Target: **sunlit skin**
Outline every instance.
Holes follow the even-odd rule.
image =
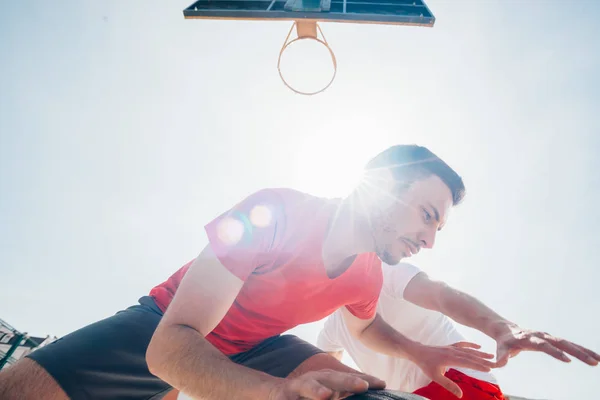
[[[445,225],[449,211],[452,206],[452,194],[449,188],[438,176],[434,175],[403,183],[396,182],[388,171],[383,170],[365,176],[362,183],[344,200],[330,230],[324,246],[323,254],[330,276],[338,275],[344,267],[342,261],[357,254],[374,251],[383,262],[394,266],[403,259],[416,254],[423,248],[430,249],[434,246],[437,232]]]
[[[205,338],[223,321],[249,279],[245,280],[224,265],[213,247],[215,245],[234,246],[244,235],[247,228],[277,227],[274,209],[269,210],[269,203],[247,210],[232,209],[231,218],[223,218],[210,242],[191,263],[159,323],[148,327],[155,330],[144,354],[148,373],[197,398],[271,399],[272,400],[324,399],[339,398],[341,395],[382,388],[385,384],[380,379],[349,373],[347,367],[330,367],[335,359],[328,357],[330,369],[303,370],[301,375],[282,379],[233,362]],[[454,194],[438,176],[425,174],[420,168],[404,168],[403,175],[394,177],[387,166],[399,158],[427,163],[433,156],[401,156],[406,148],[389,148],[384,158],[392,160],[367,164],[368,171],[352,193],[336,203],[338,206],[322,242],[322,261],[329,279],[345,273],[359,253],[375,253],[389,265],[418,253],[421,248],[433,248],[437,233],[445,225]],[[492,355],[477,350],[480,347],[472,342],[444,346],[430,346],[414,341],[395,330],[377,314],[365,320],[353,314],[349,307],[341,307],[347,329],[354,338],[377,353],[412,361],[431,379],[460,398],[462,392],[458,385],[442,375],[449,366],[468,368],[486,372],[524,350],[541,351],[568,362],[567,353],[591,365],[597,365],[600,355],[578,345],[537,331],[524,330],[492,311],[476,299],[454,290],[441,282],[430,281],[425,275],[411,279],[413,297],[405,290],[405,298],[424,308],[442,312],[463,325],[478,329],[498,342],[497,362],[490,361]],[[11,376],[0,373],[0,398],[36,399],[43,392],[47,398],[66,399],[58,384],[40,366],[28,359],[9,369]],[[275,259],[281,254],[261,246],[248,248]],[[266,284],[258,289],[276,295],[290,286],[275,288]],[[459,177],[448,178],[448,171],[440,173],[455,187],[458,179],[459,192],[462,190]],[[310,228],[310,221],[296,221],[294,229]],[[275,235],[259,234],[255,240],[273,240]],[[298,294],[298,302],[310,300],[310,295]],[[239,260],[249,260],[241,245]],[[321,269],[320,259],[312,265]],[[400,152],[392,158],[390,149]],[[317,233],[320,246],[323,233]],[[246,332],[258,324],[249,324]]]
[[[371,224],[374,250],[381,259],[388,264],[395,265],[402,259],[417,254],[421,248],[431,249],[434,245],[437,232],[442,228],[446,221],[449,210],[452,205],[452,196],[450,190],[439,177],[433,175],[427,178],[414,182],[392,202],[386,203],[386,207],[380,211],[376,208],[372,211]]]
[[[403,259],[416,254],[423,248],[431,249],[435,245],[436,234],[445,226],[452,203],[452,193],[442,180],[434,175],[400,184],[387,171],[383,170],[366,176],[350,196],[344,199],[324,245],[323,258],[330,277],[338,276],[347,268],[355,255],[364,252],[375,252],[382,261],[393,266]],[[522,351],[540,351],[564,362],[570,362],[568,354],[591,366],[596,366],[600,361],[600,355],[582,346],[546,333],[522,328],[498,315],[474,298],[439,283],[434,282],[422,285],[418,293],[435,293],[438,285],[444,293],[450,293],[446,297],[454,299],[452,310],[443,310],[448,315],[468,326],[475,327],[497,341],[496,367],[504,367],[510,358]],[[468,314],[485,316],[486,325],[483,329],[462,318]],[[426,308],[438,310],[428,302],[418,304]],[[423,281],[432,282],[423,277]],[[456,316],[454,311],[461,312]]]

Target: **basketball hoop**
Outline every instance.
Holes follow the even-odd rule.
[[[331,86],[336,76],[337,70],[337,61],[318,23],[323,22],[369,23],[376,24],[433,27],[436,19],[423,0],[415,0],[390,2],[375,0],[363,1],[359,0],[353,1],[333,2],[329,0],[273,0],[257,2],[253,0],[236,0],[234,6],[231,0],[195,0],[192,4],[184,10],[184,18],[189,19],[196,19],[282,21],[295,21],[292,26],[281,49],[277,63],[277,68],[281,79],[286,86],[295,93],[305,95],[314,95],[322,92]],[[281,61],[283,53],[291,44],[306,39],[311,39],[323,45],[329,52],[333,65],[333,74],[330,81],[322,89],[312,92],[300,91],[288,83],[281,70]],[[290,37],[295,26],[297,31],[297,37],[290,41]],[[306,64],[298,64],[302,67]],[[305,71],[309,68],[301,68]],[[322,38],[318,37],[319,32]]]
[[[329,88],[335,79],[337,71],[337,63],[336,58],[325,37],[320,27],[316,21],[312,20],[299,20],[294,22],[290,30],[280,51],[277,64],[277,68],[281,79],[286,86],[295,93],[303,95],[314,95],[322,92]],[[329,52],[331,57],[334,69],[333,74],[329,82],[322,89],[312,92],[304,92],[296,89],[289,84],[284,77],[281,71],[281,62],[282,56],[286,49],[293,43],[300,41],[301,40],[313,40],[325,46]],[[296,27],[297,35],[296,39],[289,40],[295,26]],[[319,32],[322,38],[321,40],[318,36]]]

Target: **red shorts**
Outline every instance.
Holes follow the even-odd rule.
[[[494,384],[476,379],[462,373],[453,369],[451,369],[446,372],[445,376],[457,384],[461,389],[463,393],[462,400],[506,400],[499,387]],[[431,400],[457,400],[458,398],[437,383],[433,382],[428,385],[415,391],[414,394],[419,395]]]

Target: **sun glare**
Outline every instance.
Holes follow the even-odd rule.
[[[312,141],[307,141],[297,149],[296,158],[296,171],[297,185],[314,195],[330,197],[339,197],[347,195],[360,183],[363,176],[363,168],[369,154],[364,151],[360,142],[354,142],[342,135],[323,135]]]

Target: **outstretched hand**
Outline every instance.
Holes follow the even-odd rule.
[[[555,358],[564,362],[569,362],[572,360],[566,355],[568,354],[591,366],[596,366],[600,361],[600,355],[586,348],[561,338],[555,337],[549,334],[537,331],[520,329],[512,329],[511,331],[502,335],[496,339],[497,343],[497,348],[496,367],[501,367],[505,366],[510,358],[515,356],[522,351],[536,351],[543,352],[550,355]]]
[[[449,346],[424,346],[420,349],[418,359],[413,361],[420,367],[422,371],[434,381],[458,397],[462,397],[462,392],[460,388],[456,383],[444,376],[446,370],[450,367],[462,367],[485,372],[489,372],[495,364],[488,360],[494,358],[493,354],[486,353],[476,350],[481,347],[475,343],[465,342],[459,342]]]

